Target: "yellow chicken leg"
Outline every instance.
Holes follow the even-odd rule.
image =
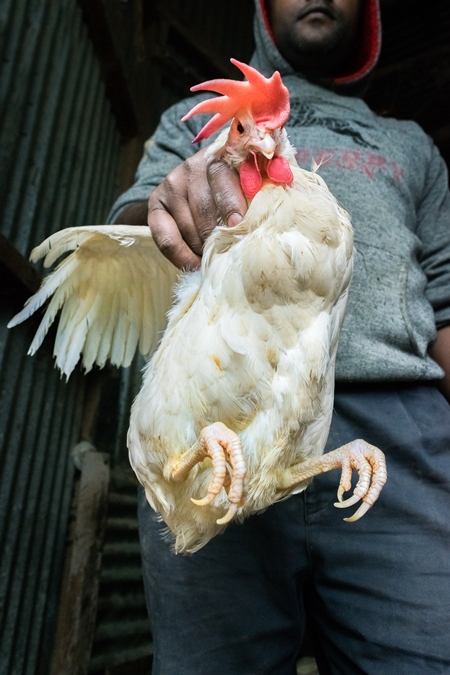
[[[386,481],[387,475],[385,457],[382,451],[362,440],[358,439],[320,457],[308,460],[292,467],[285,473],[282,488],[291,488],[316,475],[338,468],[342,470],[337,496],[339,501],[333,505],[339,508],[345,508],[356,504],[359,500],[363,502],[352,517],[343,519],[349,522],[354,522],[363,516],[376,501]],[[359,479],[352,496],[343,502],[343,494],[351,488],[352,469],[358,470]]]
[[[207,495],[201,500],[190,499],[193,503],[199,506],[205,506],[212,503],[223,487],[227,488],[230,507],[224,517],[217,520],[217,524],[225,524],[231,520],[240,506],[244,503],[246,496],[246,476],[247,470],[243,455],[241,442],[238,436],[222,423],[218,422],[203,429],[194,445],[182,455],[176,466],[172,471],[171,478],[175,481],[183,481],[195,465],[207,457],[211,458],[213,466],[213,478],[209,486]],[[228,475],[227,462],[232,466],[231,482]]]

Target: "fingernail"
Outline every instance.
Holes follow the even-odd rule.
[[[234,212],[228,217],[227,222],[227,226],[230,227],[234,227],[238,225],[243,219],[241,215],[238,213]]]

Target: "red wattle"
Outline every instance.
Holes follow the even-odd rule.
[[[262,180],[256,157],[253,152],[249,154],[240,167],[240,180],[241,186],[246,197],[253,198],[261,188]]]
[[[274,156],[268,163],[267,170],[267,174],[269,178],[273,181],[278,183],[289,184],[293,182],[294,177],[290,166],[288,161],[285,157],[279,156]]]

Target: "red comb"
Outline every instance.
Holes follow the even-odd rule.
[[[257,123],[265,123],[267,128],[271,130],[282,126],[288,119],[290,107],[289,102],[289,92],[282,82],[280,74],[277,70],[270,78],[266,78],[252,67],[232,58],[231,63],[238,67],[246,77],[248,81],[239,81],[223,79],[212,80],[193,86],[190,91],[213,91],[223,95],[222,97],[209,99],[201,102],[183,117],[182,121],[188,120],[191,116],[201,113],[214,113],[214,117],[203,127],[196,137],[193,142],[198,142],[207,138],[236,115],[240,110],[248,108]]]

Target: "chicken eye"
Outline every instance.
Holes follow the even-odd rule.
[[[241,122],[238,122],[236,127],[239,134],[243,134],[245,129]]]

